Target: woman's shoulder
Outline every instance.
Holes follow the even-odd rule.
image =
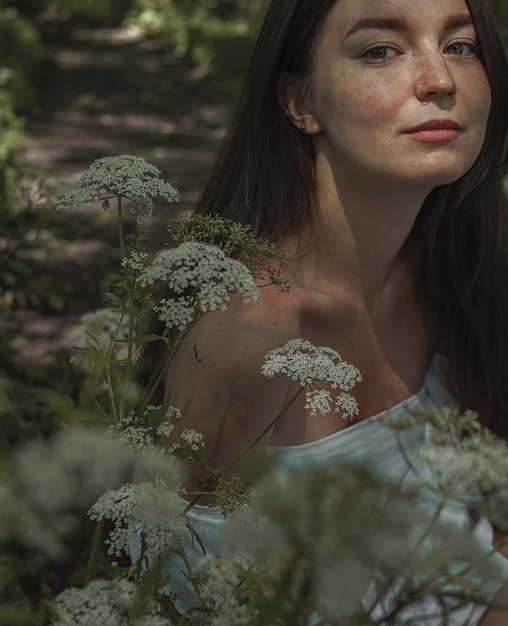
[[[214,465],[218,467],[226,466],[247,448],[267,426],[286,399],[290,382],[286,377],[275,380],[263,376],[262,369],[266,352],[298,336],[298,316],[292,297],[271,287],[262,287],[260,300],[246,303],[239,297],[232,297],[227,310],[203,314],[179,349],[169,368],[166,379],[166,388],[172,403],[180,409],[184,417],[181,426],[201,432]]]
[[[178,381],[180,385],[185,378],[194,380],[197,384],[201,381],[231,389],[246,385],[261,377],[261,370],[266,352],[300,336],[300,324],[298,307],[292,294],[281,290],[272,285],[260,288],[260,300],[245,302],[240,295],[233,294],[226,310],[221,310],[205,313],[197,321],[180,348],[169,370],[169,382]]]

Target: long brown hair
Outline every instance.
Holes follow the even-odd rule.
[[[488,0],[466,0],[477,31],[481,57],[491,88],[492,104],[484,145],[474,165],[461,179],[452,184],[437,188],[428,197],[415,224],[412,236],[420,241],[424,256],[424,279],[430,297],[439,310],[447,354],[450,362],[450,387],[462,409],[479,410],[481,420],[499,434],[508,438],[508,366],[508,293],[508,230],[507,205],[502,186],[502,178],[507,169],[506,148],[508,129],[508,66]],[[275,241],[304,227],[312,228],[314,215],[314,154],[311,139],[292,125],[279,102],[280,81],[287,77],[303,91],[314,70],[316,45],[328,15],[337,0],[272,0],[257,42],[231,129],[197,208],[199,214],[218,214],[253,226],[258,234]]]
[[[508,439],[508,208],[503,186],[503,178],[508,170],[506,146],[508,130],[508,65],[490,8],[486,0],[466,0],[475,24],[481,51],[481,58],[491,87],[492,103],[483,149],[472,168],[458,181],[433,191],[426,200],[415,226],[415,233],[421,237],[425,254],[425,272],[430,294],[439,309],[444,343],[450,366],[450,387],[462,409],[472,409],[480,412],[480,419],[495,432]]]
[[[272,0],[268,10],[255,47],[235,116],[211,177],[196,209],[197,213],[217,213],[234,220],[251,224],[258,235],[275,241],[313,222],[314,168],[314,156],[311,138],[296,129],[281,107],[278,96],[282,76],[292,77],[294,86],[300,84],[303,89],[314,68],[315,45],[330,10],[337,0]]]

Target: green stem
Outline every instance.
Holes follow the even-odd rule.
[[[128,326],[128,332],[127,353],[125,361],[125,373],[122,377],[127,383],[131,383],[133,368],[134,311],[134,300],[131,289],[131,294],[127,297],[127,313],[123,312],[117,326],[115,338],[112,343],[109,355],[110,361],[114,360],[114,352],[117,342],[117,337],[125,316],[127,314]],[[115,423],[127,415],[128,409],[128,401],[122,392],[119,399],[119,407],[117,415],[115,417]],[[111,402],[114,403],[114,393],[111,396]]]
[[[189,333],[200,317],[200,315],[197,315],[190,325],[180,333],[175,341],[168,345],[169,349],[169,353],[167,357],[161,360],[162,364],[159,368],[155,370],[144,390],[143,395],[138,406],[138,410],[141,414],[149,404],[153,396],[161,384],[168,368]]]
[[[251,451],[272,428],[276,423],[293,404],[306,388],[303,385],[286,404],[282,408],[279,412],[270,422],[266,427],[246,449],[235,459],[228,465],[222,473],[224,475],[231,470],[231,468],[235,465]],[[193,498],[185,508],[185,513],[187,512],[203,497],[204,493],[200,493]]]
[[[145,559],[146,551],[146,542],[144,537],[144,533],[142,531],[140,556],[137,561],[136,580],[136,584],[139,584],[143,568],[142,569],[143,560]]]
[[[279,412],[249,446],[246,448],[244,452],[225,468],[224,473],[225,474],[254,448],[273,427],[277,422],[305,390],[305,386],[301,386],[299,390],[294,395],[282,408]]]
[[[175,550],[175,554],[179,556],[182,559],[188,574],[195,593],[198,600],[199,606],[203,607],[204,605],[201,588],[196,579],[196,575],[192,568],[191,564],[184,549]]]
[[[110,400],[111,408],[111,412],[114,424],[118,423],[119,419],[119,414],[118,409],[116,405],[116,400],[114,390],[114,385],[109,364],[108,363],[107,370],[107,374],[106,378],[107,378],[108,393]]]
[[[133,360],[133,350],[134,328],[134,299],[131,294],[128,301],[128,309],[127,313],[128,317],[128,335],[127,358],[127,380],[130,381],[131,376],[132,372]]]
[[[102,538],[105,522],[104,518],[97,523],[94,534],[93,539],[92,545],[88,562],[85,582],[85,586],[89,584],[93,577],[95,564],[97,559],[97,556]]]
[[[401,564],[399,569],[401,570],[405,564],[410,563],[413,554],[417,552],[434,527],[438,522],[446,502],[441,501],[435,510],[429,522],[428,526],[418,539],[411,553],[407,554],[406,559]],[[395,583],[395,579],[388,581],[373,600],[369,608],[367,608],[366,612],[369,616],[373,611],[376,605],[383,600],[385,596],[393,586]],[[406,604],[397,603],[393,610],[386,618],[387,619],[396,616],[397,612],[401,610]],[[403,590],[399,589],[399,598]]]
[[[121,256],[123,258],[126,256],[125,249],[123,222],[122,197],[121,195],[117,195],[117,203],[118,211],[117,209],[118,219],[118,233]]]

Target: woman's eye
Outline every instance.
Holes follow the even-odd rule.
[[[393,57],[397,53],[394,49],[387,46],[377,46],[368,50],[364,53],[364,57],[369,61],[374,62],[381,62]]]
[[[445,48],[445,53],[458,56],[477,56],[478,52],[476,44],[468,42],[455,42]]]

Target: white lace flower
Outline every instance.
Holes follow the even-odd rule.
[[[172,626],[172,622],[164,618],[160,612],[160,608],[154,601],[141,598],[136,583],[121,579],[119,580],[95,580],[91,582],[85,588],[69,588],[60,593],[56,599],[57,608],[61,620],[51,626],[62,626],[67,623],[76,626],[88,626],[92,625],[111,626],[139,626],[143,624],[154,626]]]
[[[169,326],[175,326],[182,330],[201,312],[224,310],[232,292],[241,293],[245,302],[259,299],[259,291],[250,273],[244,264],[226,256],[222,250],[215,246],[193,242],[186,242],[174,248],[164,250],[141,272],[139,280],[142,287],[147,287],[159,281],[163,282],[171,292],[176,293],[175,297],[161,299],[155,307],[160,319]]]
[[[198,451],[204,447],[203,435],[199,432],[192,429],[184,429],[181,435],[181,439],[189,446],[192,451]]]
[[[135,451],[159,454],[168,452],[168,447],[156,444],[156,439],[162,436],[169,437],[175,428],[174,421],[182,418],[182,413],[177,407],[170,406],[166,409],[163,417],[163,421],[155,428],[147,425],[152,419],[157,419],[161,410],[161,405],[156,406],[147,406],[140,420],[136,418],[134,411],[120,419],[118,423],[108,426],[105,432],[105,436],[116,437]]]
[[[136,211],[140,215],[150,215],[153,208],[153,198],[159,196],[166,198],[170,202],[178,201],[178,193],[171,185],[160,178],[161,173],[159,169],[148,163],[142,158],[130,155],[122,155],[113,157],[105,157],[94,161],[86,172],[79,179],[77,187],[69,188],[61,194],[57,208],[69,208],[80,209],[85,205],[101,200],[105,209],[109,206],[109,197],[114,196],[122,196],[133,202]]]
[[[138,270],[139,271],[143,269],[149,256],[148,252],[142,252],[134,250],[130,250],[130,256],[122,258],[121,263],[122,267],[128,267],[134,270]]]
[[[413,429],[421,440],[417,462],[413,468],[417,473],[411,480],[420,487],[423,485],[439,498],[461,502],[478,515],[485,515],[494,526],[508,533],[508,442],[495,435],[487,428],[482,426],[476,413],[469,411],[462,413],[456,408],[445,407],[430,409],[414,409],[402,417],[390,415],[384,422],[396,431],[408,428]]]
[[[126,317],[119,312],[108,308],[104,308],[86,314],[82,316],[80,325],[74,330],[72,338],[73,344],[76,348],[84,349],[88,347],[99,348],[104,352],[109,352],[112,346],[126,340],[129,334],[128,326]]]
[[[166,485],[176,485],[180,479],[177,465],[169,455],[143,453],[135,453],[121,442],[98,432],[83,428],[65,429],[47,441],[38,440],[19,447],[11,460],[11,472],[7,486],[15,499],[16,509],[10,513],[6,510],[1,518],[11,514],[16,516],[15,526],[7,527],[7,533],[14,533],[15,538],[28,547],[51,558],[61,558],[66,555],[68,548],[67,542],[75,531],[76,514],[88,510],[104,491],[116,489],[135,476],[155,476]]]
[[[124,417],[116,424],[108,426],[104,435],[111,437],[116,437],[135,451],[143,451],[155,453],[161,451],[159,447],[154,444],[153,435],[153,429],[137,424],[133,411],[130,414]]]
[[[503,440],[495,440],[487,441],[479,435],[452,445],[423,445],[420,454],[429,470],[428,474],[423,474],[419,479],[426,482],[431,490],[436,491],[453,500],[464,501],[489,519],[493,525],[508,532],[508,443]]]
[[[176,492],[170,490],[161,484],[143,483],[139,484],[127,484],[115,491],[109,491],[102,495],[90,509],[88,514],[91,519],[98,520],[109,519],[116,524],[106,541],[109,545],[108,552],[117,556],[129,553],[133,532],[138,532],[141,527],[144,535],[148,552],[154,555],[164,555],[168,550],[179,548],[186,534],[186,522],[180,499]],[[139,523],[138,530],[132,530],[131,521]]]
[[[357,368],[342,360],[339,354],[331,348],[325,347],[317,347],[304,339],[294,339],[281,346],[270,351],[266,354],[264,364],[261,371],[265,376],[272,378],[277,374],[285,374],[292,380],[299,382],[301,387],[311,387],[306,393],[306,408],[310,408],[312,416],[318,412],[327,413],[332,412],[332,406],[335,412],[342,412],[343,416],[352,418],[358,411],[357,401],[350,395],[345,392],[351,389],[355,383],[361,381],[361,376]],[[341,393],[335,394],[326,389],[319,387],[318,382],[328,384],[333,389],[341,389]]]
[[[429,613],[441,605],[454,605],[474,593],[479,600],[488,598],[503,578],[502,570],[467,527],[433,517],[433,512],[422,506],[421,492],[405,490],[401,485],[384,481],[359,463],[343,463],[334,466],[308,467],[299,471],[275,468],[254,486],[252,504],[232,517],[226,529],[221,558],[211,570],[212,593],[218,618],[214,623],[222,624],[222,611],[229,616],[234,608],[246,605],[260,613],[259,623],[273,623],[267,618],[274,607],[283,607],[288,597],[286,624],[296,623],[302,609],[313,609],[325,624],[364,624],[367,606],[376,607],[372,623],[415,623],[411,618],[423,611],[418,623],[432,623]],[[403,613],[408,604],[412,605],[408,613]]]
[[[175,426],[174,421],[182,419],[183,417],[181,410],[173,406],[169,406],[165,414],[164,419],[161,423],[156,430],[156,435],[162,437],[170,437],[173,431]]]

